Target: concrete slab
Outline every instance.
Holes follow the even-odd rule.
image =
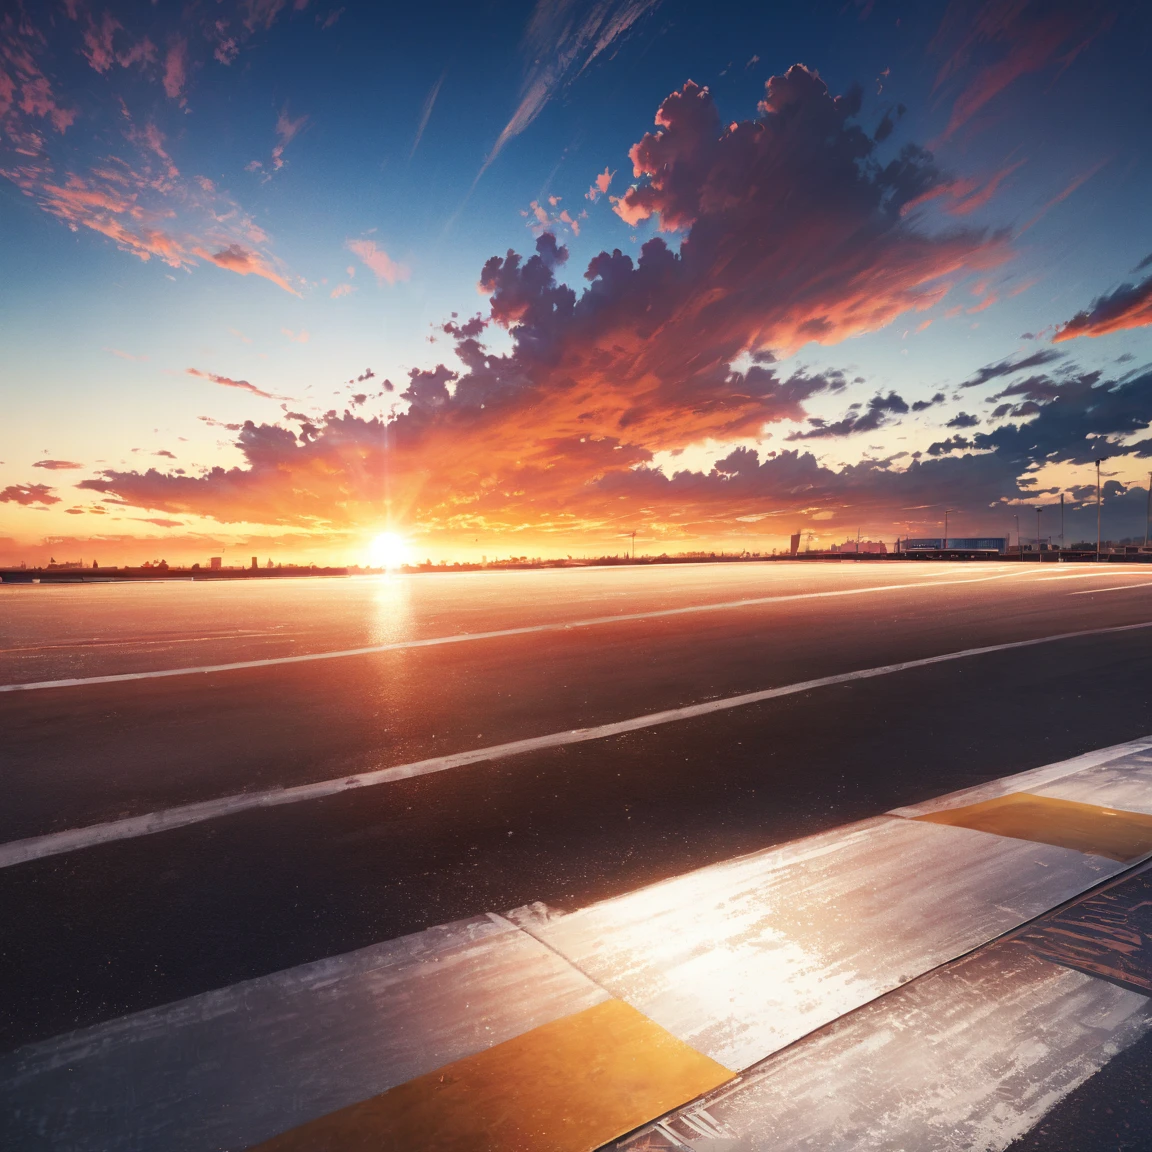
[[[883,817],[688,874],[571,914],[524,925],[605,988],[729,1069],[742,1070],[834,1019],[1029,920],[1121,870],[1120,863],[1068,849],[961,828]]]
[[[27,1152],[196,1152],[243,1148],[555,1020],[607,1001],[609,995],[547,948],[500,918],[476,917],[220,990],[17,1050],[0,1058],[0,1146]]]
[[[929,799],[919,803],[890,810],[888,814],[911,818],[1001,797],[1013,792],[1031,792],[1048,795],[1066,795],[1061,791],[1052,791],[1051,786],[1059,780],[1061,787],[1072,777],[1106,764],[1117,773],[1113,780],[1125,779],[1130,770],[1142,771],[1152,757],[1152,736],[1092,751],[1070,759],[1000,778],[969,788]],[[1130,807],[1119,802],[1069,793],[1065,798],[1119,807]],[[1150,811],[1146,808],[1131,808],[1135,811]]]
[[[870,1005],[767,1061],[730,1089],[723,1089],[616,1147],[620,1149],[719,1149],[722,1142],[734,1152],[864,1152],[870,1150],[933,1152],[1000,1152],[1034,1125],[1060,1099],[1152,1028],[1152,1006],[1146,996],[1040,959],[1024,950],[996,943]]]

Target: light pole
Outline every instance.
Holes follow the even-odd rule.
[[[1101,551],[1101,492],[1100,469],[1101,464],[1105,458],[1099,458],[1095,460],[1096,474],[1096,498],[1098,518],[1098,530],[1096,554],[1096,561],[1099,562]]]
[[[1149,528],[1152,523],[1152,472],[1150,472],[1147,499],[1146,526],[1145,545],[1146,550],[1149,545]]]
[[[1041,540],[1041,530],[1040,525],[1042,508],[1036,508],[1037,526],[1037,542],[1038,562],[1042,563]]]
[[[1019,519],[1019,515],[1014,513],[1014,518],[1017,535],[1017,544],[1019,559],[1023,563],[1023,558],[1022,543],[1020,534]]]
[[[1061,512],[1060,527],[1061,553],[1066,548],[1064,519],[1065,501],[1064,493],[1061,491],[1060,500],[1060,514]]]
[[[942,547],[943,551],[947,551],[948,547],[948,519],[951,509],[945,509],[944,518],[944,536],[942,542]]]

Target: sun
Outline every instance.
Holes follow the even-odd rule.
[[[409,546],[403,537],[393,532],[385,532],[375,537],[371,542],[369,552],[370,563],[372,567],[391,569],[398,568],[408,563],[410,558]]]

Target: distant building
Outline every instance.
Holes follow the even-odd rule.
[[[932,538],[906,539],[901,542],[901,550],[906,552],[950,550],[957,551],[979,551],[1005,553],[1008,547],[1008,538],[949,538],[945,541],[941,538]]]
[[[258,559],[256,556],[252,556],[250,566],[252,570],[258,569]]]
[[[839,545],[832,545],[830,549],[831,553],[848,554],[887,554],[887,547],[883,541],[865,541],[849,540]]]
[[[220,570],[222,567],[222,557],[218,556],[210,557],[210,570]]]
[[[789,555],[793,556],[797,555],[801,539],[801,533],[797,532],[790,536]]]

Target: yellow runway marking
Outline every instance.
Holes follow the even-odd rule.
[[[734,1073],[688,1046],[625,1002],[609,1000],[447,1065],[368,1100],[312,1121],[258,1145],[252,1152],[472,1152],[588,1152],[733,1078]]]
[[[1144,814],[1020,792],[962,807],[914,817],[918,820],[974,829],[1012,838],[1044,843],[1124,862],[1152,852],[1152,816]]]

